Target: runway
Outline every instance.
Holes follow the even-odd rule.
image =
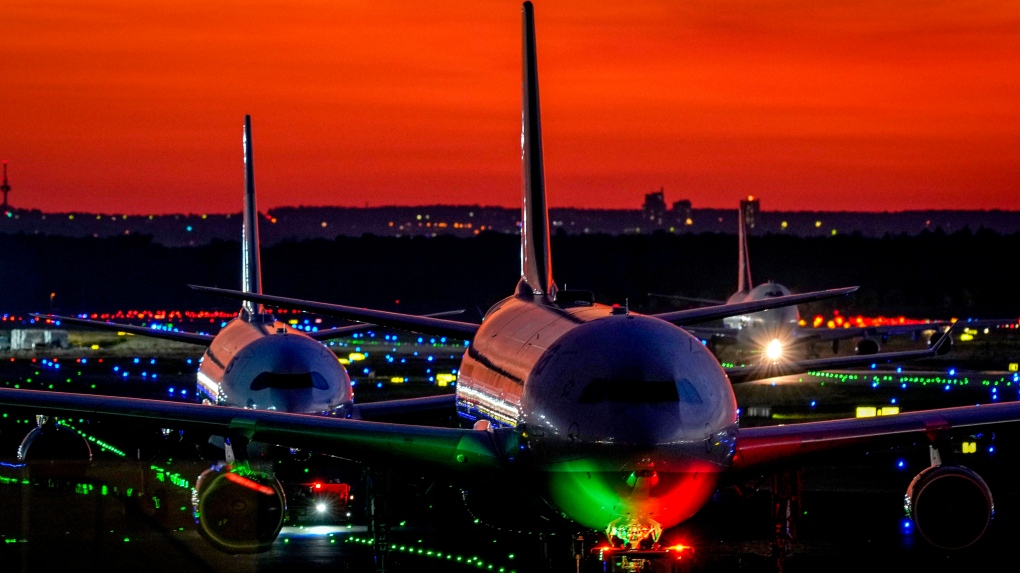
[[[197,533],[191,502],[192,480],[215,460],[215,452],[187,439],[110,424],[78,422],[93,447],[95,462],[86,470],[75,466],[19,467],[13,451],[35,420],[6,414],[0,421],[0,532],[5,570],[32,571],[49,570],[246,571],[373,571],[372,537],[364,507],[362,467],[316,456],[285,463],[279,473],[294,482],[329,475],[352,484],[351,516],[289,524],[269,552],[231,557],[214,549]],[[919,443],[881,451],[852,451],[814,461],[802,471],[801,515],[795,520],[797,537],[785,571],[897,571],[921,567],[934,571],[967,569],[995,571],[1012,556],[1011,540],[1020,530],[1020,492],[1012,468],[1018,451],[1016,430],[1008,429],[956,438],[975,443],[974,453],[959,454],[960,462],[982,473],[994,493],[997,515],[988,536],[972,549],[950,554],[932,549],[912,529],[903,512],[903,494],[911,478],[929,463],[927,444]],[[977,372],[939,364],[920,370],[873,370],[794,376],[743,385],[736,389],[743,425],[787,423],[853,416],[858,407],[898,407],[903,410],[1017,400],[1017,382],[1008,370]],[[393,481],[389,571],[493,571],[508,573],[538,570],[543,541],[535,532],[518,534],[475,519],[462,505],[460,491],[404,474]],[[0,383],[11,387],[194,401],[196,349],[193,356],[175,346],[172,352],[99,356],[82,351],[6,357]],[[701,514],[666,535],[697,547],[697,569],[707,571],[773,571],[768,552],[773,528],[768,494],[751,481],[721,490]],[[340,355],[356,352],[369,355],[357,361],[358,400],[446,392],[428,377],[455,368],[462,348],[437,350],[429,340],[399,346],[347,341]],[[408,380],[392,382],[397,363]]]

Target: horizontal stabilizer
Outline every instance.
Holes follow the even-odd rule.
[[[850,287],[775,297],[755,301],[731,304],[727,304],[649,315],[680,326],[702,323],[729,317],[758,312],[775,308],[785,307],[820,300],[842,296],[855,292],[859,287]]]
[[[31,314],[35,317],[59,322],[63,324],[71,324],[101,330],[130,333],[136,335],[207,346],[211,344],[214,336],[210,335],[175,331],[169,331],[148,327],[105,322],[54,315]]]
[[[881,363],[903,362],[933,357],[938,354],[943,345],[947,344],[952,332],[948,330],[936,343],[926,350],[908,351],[839,357],[786,362],[777,362],[743,367],[727,368],[726,372],[731,382],[735,384],[770,378],[807,372],[855,367]]]
[[[78,418],[122,420],[155,428],[191,429],[216,435],[240,434],[251,440],[335,455],[373,465],[395,465],[404,469],[420,464],[448,472],[491,471],[500,469],[503,447],[496,446],[501,438],[495,432],[361,421],[341,418],[166,401],[41,391],[0,388],[0,407],[55,416],[71,416]]]
[[[349,336],[366,332],[378,328],[378,325],[369,323],[361,323],[353,325],[321,330],[313,332],[305,332],[306,335],[315,340],[322,341]],[[455,315],[464,313],[463,309],[427,314],[421,316],[432,317],[438,317]]]
[[[250,300],[272,306],[307,311],[335,317],[364,322],[427,334],[452,337],[462,339],[470,339],[477,332],[479,325],[470,323],[431,317],[405,314],[310,301],[262,294],[246,293],[240,291],[193,285],[189,285],[192,289],[237,300]]]

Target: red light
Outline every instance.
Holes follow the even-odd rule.
[[[322,484],[320,483],[315,483],[314,485],[314,489],[318,490],[322,488]]]
[[[245,487],[266,495],[274,495],[274,490],[268,487],[234,473],[226,473],[226,479],[244,487]]]

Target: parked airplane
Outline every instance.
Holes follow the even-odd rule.
[[[834,329],[808,328],[800,326],[800,313],[795,305],[753,313],[749,313],[723,318],[721,327],[699,326],[686,329],[714,348],[723,341],[732,340],[743,347],[760,350],[771,360],[779,360],[791,346],[812,342],[832,341],[834,353],[838,351],[839,341],[861,337],[855,348],[858,354],[867,355],[880,352],[880,341],[891,335],[910,334],[918,337],[925,332],[930,332],[929,345],[933,344],[942,336],[940,331],[952,324],[945,321],[920,324],[895,324],[866,327],[850,327]],[[787,296],[792,292],[783,285],[770,280],[757,286],[752,281],[747,242],[749,211],[754,199],[750,197],[740,202],[738,221],[738,272],[737,291],[726,300],[727,304]],[[709,305],[723,304],[723,301],[675,295],[648,293],[652,296]],[[951,343],[943,347],[944,352],[950,351]]]
[[[5,407],[184,428],[331,453],[373,465],[425,473],[463,486],[476,513],[501,523],[519,517],[534,527],[561,525],[603,531],[616,551],[645,559],[635,548],[652,547],[661,554],[670,550],[657,546],[662,531],[686,520],[702,507],[725,477],[786,463],[798,456],[843,447],[930,439],[939,462],[919,473],[907,494],[918,531],[936,545],[951,548],[967,547],[983,535],[993,514],[991,492],[976,472],[951,464],[950,430],[1020,420],[1020,402],[923,411],[880,417],[741,429],[732,384],[770,375],[770,371],[724,370],[704,345],[680,326],[843,294],[854,289],[839,289],[646,316],[594,302],[591,293],[558,289],[552,275],[543,163],[533,4],[523,3],[524,64],[522,131],[523,189],[520,280],[514,293],[491,307],[481,325],[220,289],[200,289],[262,304],[282,305],[395,327],[471,340],[462,360],[456,392],[449,401],[473,427],[468,429],[372,422],[267,411],[87,395],[0,388],[0,405]],[[273,479],[242,467],[215,489],[198,484],[199,507],[242,507],[232,519],[252,519],[260,527],[228,529],[200,516],[200,527],[242,548],[262,549],[280,531],[272,517],[277,485]],[[876,358],[854,356],[785,363],[785,371],[848,366]],[[885,360],[931,356],[945,342],[946,334],[931,350],[880,355]]]

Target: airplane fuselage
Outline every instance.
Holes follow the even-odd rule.
[[[229,321],[215,337],[200,361],[198,383],[200,392],[212,403],[247,408],[275,410],[297,413],[340,413],[352,403],[352,391],[349,377],[333,352],[319,342],[266,315],[251,321],[239,318]]]
[[[777,338],[784,342],[788,342],[798,334],[800,315],[796,306],[787,306],[760,312],[730,317],[723,320],[725,327],[736,330],[738,343],[751,346],[762,347],[772,340]],[[785,286],[770,281],[745,292],[737,292],[727,300],[727,304],[765,300],[771,298],[790,295],[790,291]]]
[[[493,426],[516,427],[523,448],[514,464],[527,466],[545,500],[575,522],[633,540],[678,524],[693,515],[715,491],[718,476],[730,467],[737,420],[736,403],[729,381],[716,359],[694,336],[666,321],[599,304],[561,307],[538,297],[508,297],[490,310],[464,356],[457,385],[458,412],[468,420],[488,420]]]

